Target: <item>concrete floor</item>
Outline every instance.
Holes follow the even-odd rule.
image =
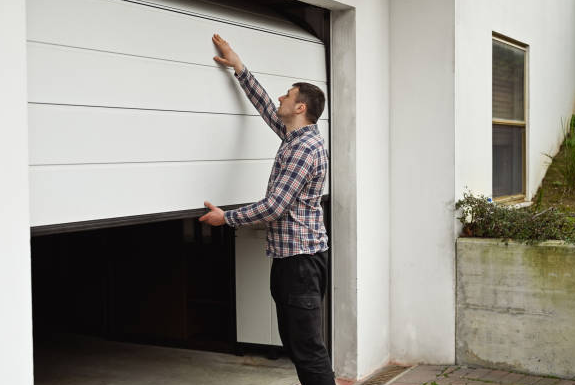
[[[94,337],[74,335],[59,335],[51,340],[37,343],[34,350],[35,385],[196,385],[291,385],[299,383],[292,363],[286,358],[272,360],[259,356],[248,356],[240,357],[233,355],[173,348],[106,341]]]

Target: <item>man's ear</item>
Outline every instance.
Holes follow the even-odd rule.
[[[307,105],[304,103],[298,103],[297,109],[296,107],[298,113],[305,113],[307,109]]]

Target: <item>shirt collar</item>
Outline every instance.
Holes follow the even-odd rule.
[[[312,131],[317,129],[317,124],[311,124],[309,125],[303,126],[292,131],[287,133],[285,137],[285,141],[288,142],[292,141],[295,138],[301,136],[307,132]]]

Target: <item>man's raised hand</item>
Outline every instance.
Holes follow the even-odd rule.
[[[227,41],[226,41],[217,34],[214,34],[212,38],[213,43],[214,43],[221,55],[222,56],[215,56],[214,59],[217,62],[225,66],[229,67],[233,67],[237,75],[242,71],[244,66],[239,57],[232,49]]]

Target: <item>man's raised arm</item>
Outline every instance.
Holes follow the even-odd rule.
[[[237,54],[233,51],[228,42],[215,33],[211,39],[221,54],[221,56],[215,56],[213,60],[225,66],[233,67],[235,71],[235,75],[239,81],[242,88],[251,102],[265,121],[282,140],[285,138],[286,131],[286,127],[277,114],[277,109],[269,96],[264,89],[250,72],[243,64]]]

